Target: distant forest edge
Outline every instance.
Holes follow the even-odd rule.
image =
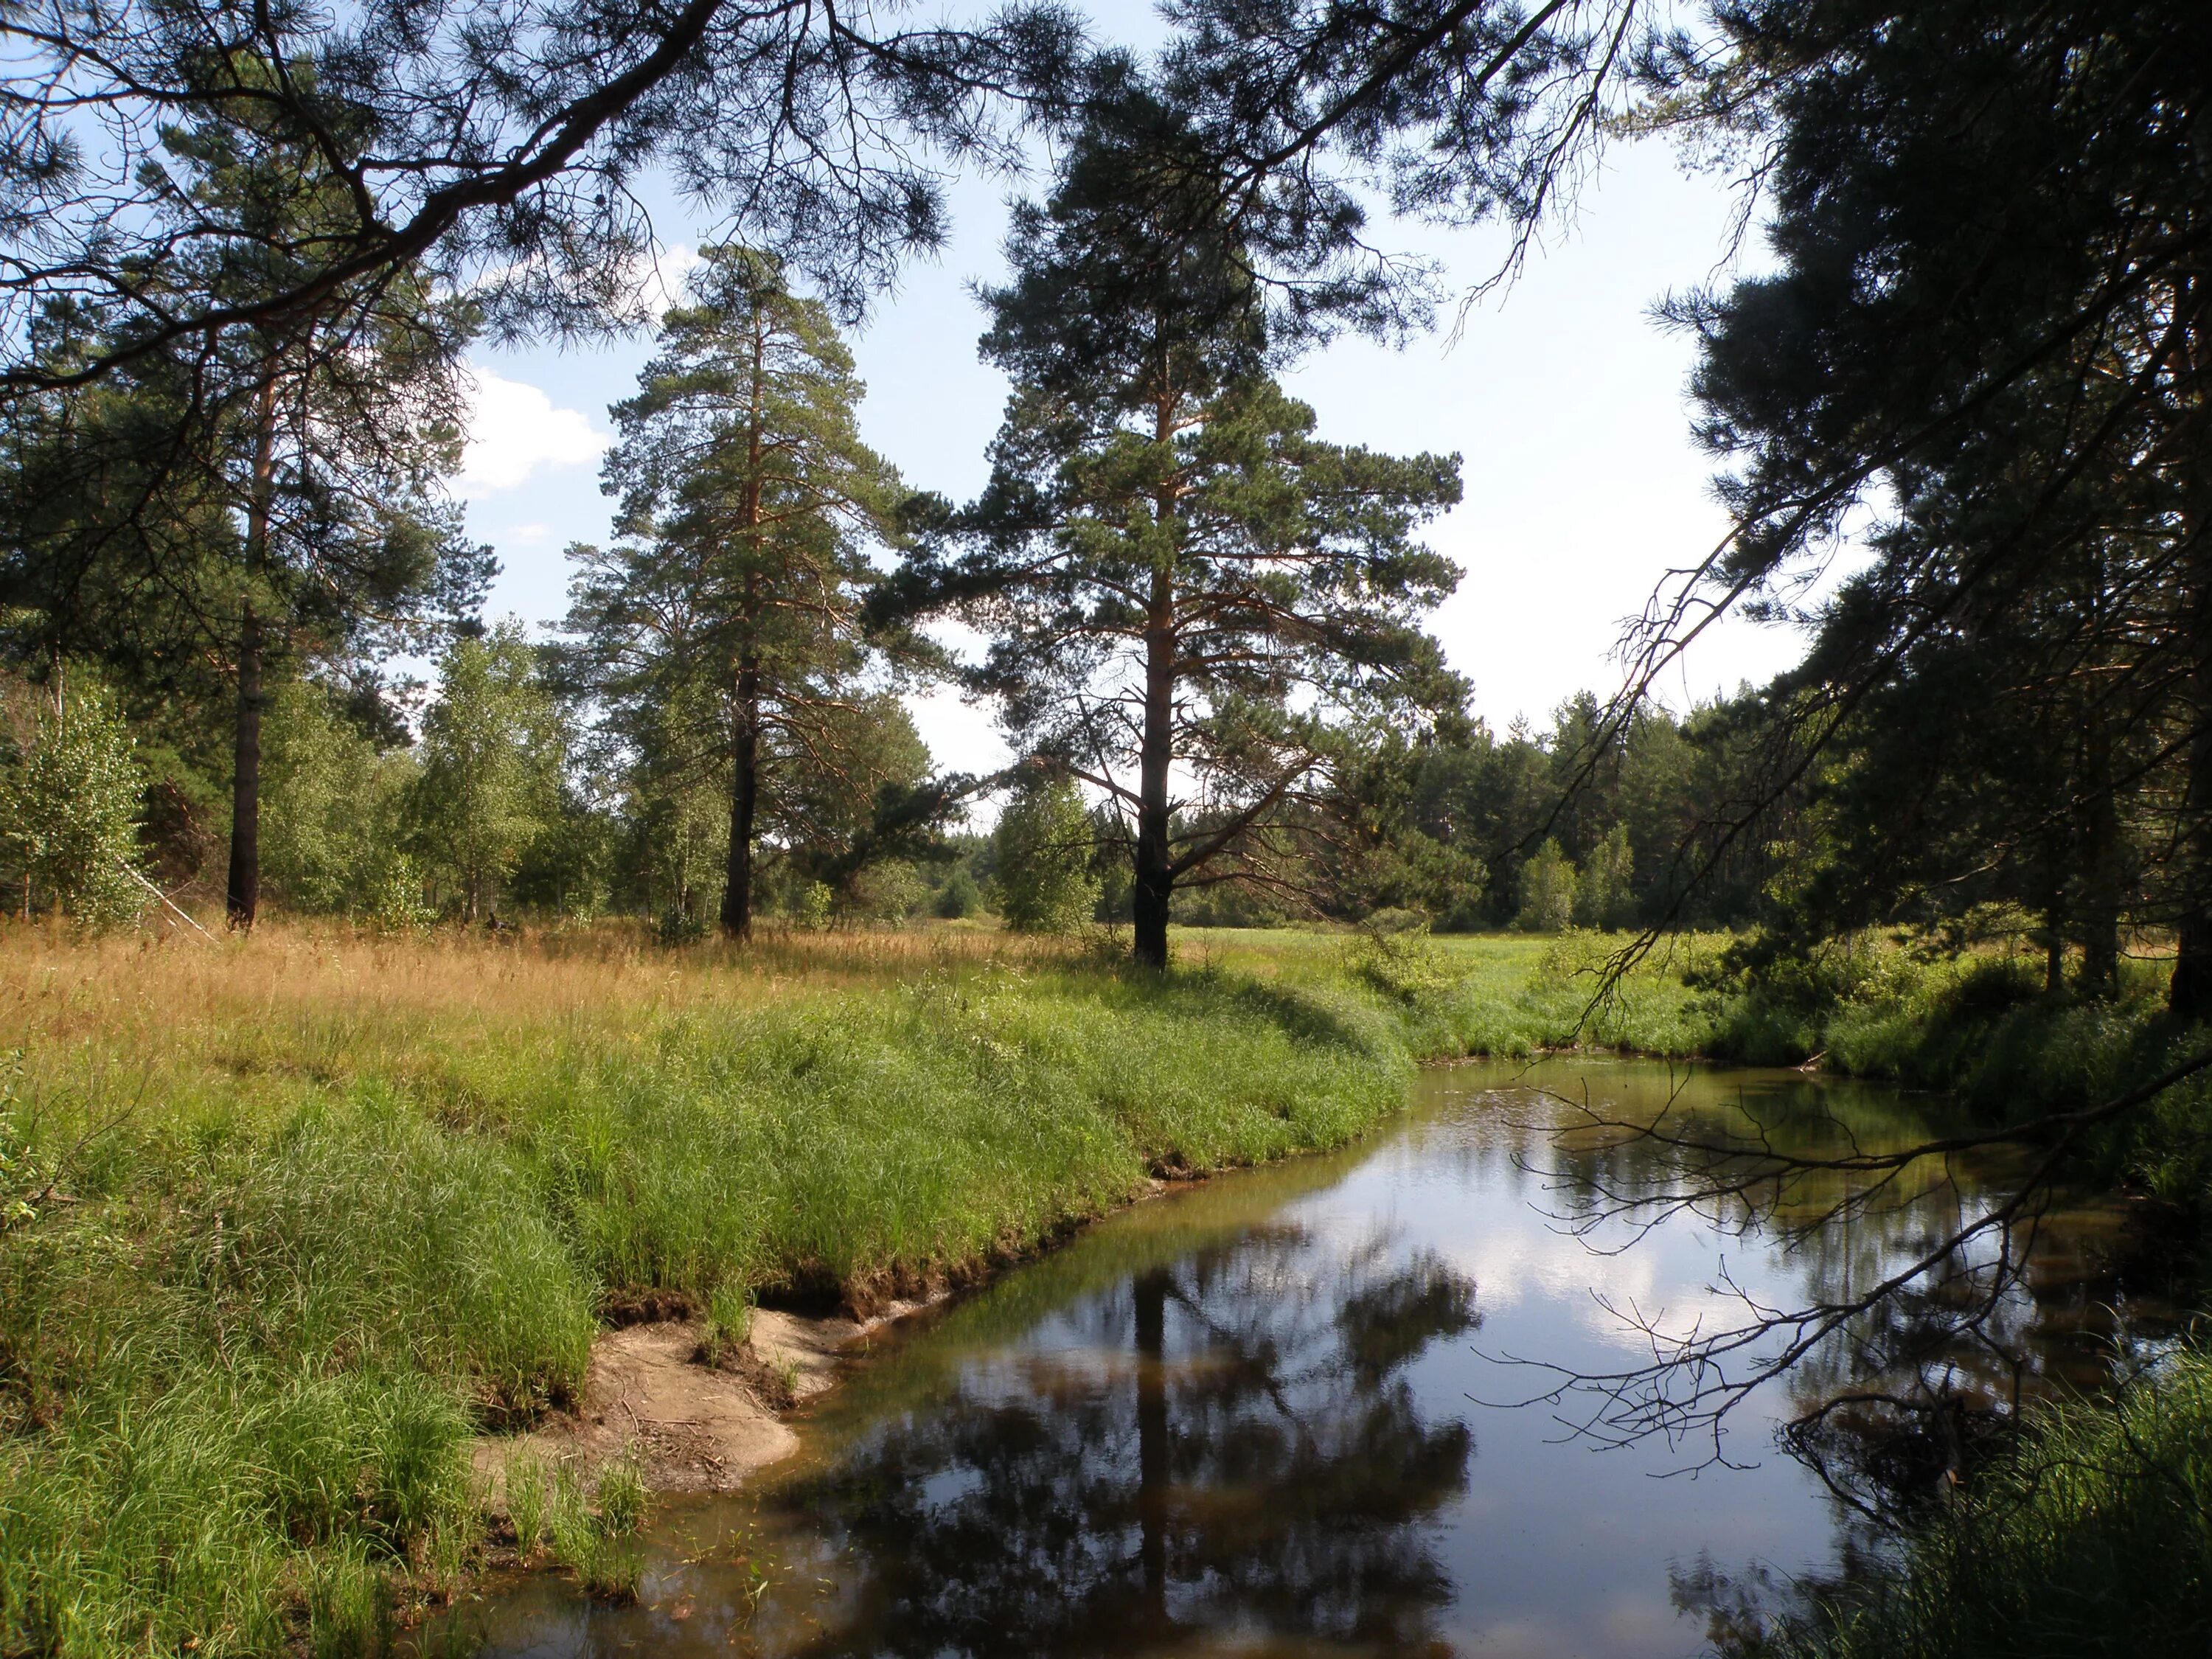
[[[507,624],[448,647],[416,738],[380,710],[303,678],[273,693],[264,729],[262,848],[264,895],[283,912],[406,927],[447,921],[550,923],[616,915],[646,920],[671,941],[707,932],[720,907],[728,836],[726,802],[713,783],[657,790],[651,776],[594,769],[605,744],[562,691],[559,654]],[[1342,787],[1312,810],[1304,859],[1258,881],[1199,887],[1177,898],[1174,921],[1188,926],[1265,927],[1310,919],[1453,932],[1637,927],[1671,915],[1687,927],[1733,927],[1756,921],[1792,850],[1767,842],[1747,848],[1684,900],[1677,856],[1723,780],[1747,715],[1743,703],[1643,714],[1593,769],[1586,749],[1601,707],[1586,694],[1563,706],[1549,732],[1517,725],[1502,737],[1473,718],[1414,743],[1380,738],[1351,754]],[[222,716],[169,702],[131,709],[87,666],[64,675],[61,716],[52,689],[4,679],[6,791],[13,823],[0,870],[15,913],[160,921],[159,900],[133,869],[196,912],[220,899],[226,838]],[[920,918],[1000,918],[1029,932],[1129,921],[1131,878],[1109,815],[1052,775],[1016,785],[993,833],[933,830],[874,857],[852,858],[877,804],[862,788],[809,790],[805,820],[763,843],[757,880],[763,913],[793,926],[889,924]],[[918,792],[931,782],[930,754],[896,698],[866,706],[869,774],[878,792]]]

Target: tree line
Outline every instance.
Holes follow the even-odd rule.
[[[7,27],[19,125],[0,155],[8,348],[1,591],[9,661],[43,689],[96,670],[150,762],[147,845],[223,841],[228,911],[250,925],[263,871],[264,721],[304,681],[384,758],[404,746],[387,665],[472,641],[489,564],[445,497],[469,343],[627,326],[647,226],[630,185],[650,167],[720,216],[725,240],[617,422],[613,542],[579,554],[576,604],[532,684],[567,722],[556,795],[592,803],[567,858],[674,918],[743,934],[760,905],[850,902],[869,870],[945,864],[946,813],[975,781],[932,778],[888,701],[908,676],[950,672],[998,699],[1034,789],[1079,791],[1097,898],[1160,961],[1168,915],[1315,909],[1668,925],[1756,919],[1789,951],[1878,923],[1963,934],[2000,915],[2037,932],[2054,988],[2109,994],[2129,939],[2171,936],[2177,1012],[2212,1009],[2212,583],[2206,575],[2209,40],[2198,7],[1729,0],[1670,12],[1632,0],[1189,3],[1141,62],[1050,5],[913,32],[708,0],[604,15],[550,3],[493,31],[477,0],[319,14],[46,2]],[[1279,376],[1308,347],[1346,328],[1402,337],[1432,319],[1435,275],[1378,254],[1369,206],[1507,228],[1510,266],[1609,134],[1662,132],[1747,182],[1773,271],[1670,299],[1665,314],[1697,339],[1696,417],[1735,522],[1727,541],[1656,596],[1626,689],[1564,716],[1541,760],[1474,727],[1425,618],[1460,576],[1419,535],[1459,495],[1455,462],[1324,443]],[[1048,192],[1019,210],[983,349],[1014,385],[982,495],[951,504],[901,482],[854,435],[850,364],[836,338],[906,252],[942,236],[942,181],[956,161],[1016,162],[1040,133],[1059,159]],[[1814,649],[1778,684],[1677,721],[1644,694],[1719,610],[1799,617]],[[525,867],[428,850],[441,902],[482,911]],[[426,710],[409,845],[431,848],[433,750]],[[956,617],[990,641],[980,664],[945,662],[929,629]],[[1865,567],[1807,609],[1807,584],[1849,543]],[[1506,804],[1539,771],[1553,793],[1540,811]],[[35,885],[54,855],[23,842],[12,855]]]

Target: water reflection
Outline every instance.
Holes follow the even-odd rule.
[[[1272,1226],[1134,1273],[1115,1291],[1085,1299],[1045,1344],[975,1369],[937,1408],[863,1436],[835,1466],[785,1488],[777,1508],[791,1522],[811,1516],[832,1551],[848,1551],[858,1571],[836,1622],[799,1650],[815,1654],[1175,1652],[1224,1629],[1243,1632],[1249,1651],[1301,1650],[1319,1638],[1382,1654],[1427,1652],[1437,1640],[1427,1615],[1450,1598],[1450,1579],[1417,1525],[1464,1488],[1473,1440],[1461,1420],[1430,1421],[1401,1372],[1424,1346],[1473,1328],[1473,1285],[1433,1255],[1396,1261],[1382,1243],[1343,1262],[1301,1228]]]
[[[1369,1146],[1223,1180],[1127,1213],[887,1345],[805,1420],[802,1455],[749,1497],[671,1509],[641,1607],[594,1610],[556,1579],[530,1582],[472,1617],[496,1654],[751,1653],[782,1655],[1492,1654],[1681,1655],[1753,1624],[1778,1585],[1856,1568],[1875,1535],[1869,1521],[1775,1447],[1775,1426],[1877,1365],[1951,1364],[1996,1395],[2053,1370],[2087,1376],[2114,1297],[2109,1212],[2064,1217],[2004,1306],[2018,1364],[1946,1352],[1933,1290],[1756,1394],[1733,1429],[1735,1467],[1682,1480],[1698,1454],[1655,1440],[1601,1454],[1566,1441],[1547,1411],[1487,1411],[1474,1402],[1504,1392],[1493,1355],[1510,1352],[1589,1372],[1620,1367],[1640,1342],[1607,1306],[1673,1322],[1717,1316],[1731,1285],[1769,1304],[1852,1294],[2004,1185],[2001,1165],[1919,1168],[1842,1224],[1803,1227],[1824,1194],[1638,1218],[1616,1213],[1622,1195],[1663,1196],[1686,1171],[1663,1149],[1589,1133],[1553,1161],[1546,1111],[1565,1109],[1503,1067],[1431,1074],[1416,1113]],[[1925,1132],[1910,1097],[1765,1073],[1680,1079],[1656,1066],[1550,1067],[1546,1082],[1589,1089],[1620,1113],[1688,1109],[1720,1122],[1752,1117],[1809,1146],[1843,1133],[1867,1145]]]

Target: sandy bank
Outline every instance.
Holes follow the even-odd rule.
[[[550,1414],[521,1433],[482,1435],[474,1446],[474,1466],[500,1508],[503,1471],[509,1456],[526,1451],[550,1464],[574,1461],[589,1468],[624,1455],[636,1458],[647,1486],[659,1492],[726,1492],[797,1448],[797,1435],[783,1417],[792,1407],[833,1385],[845,1357],[873,1333],[921,1304],[904,1303],[864,1323],[844,1316],[816,1317],[770,1310],[756,1310],[748,1346],[736,1359],[714,1367],[700,1358],[701,1324],[694,1321],[655,1322],[604,1331],[597,1340],[580,1398],[574,1410]]]

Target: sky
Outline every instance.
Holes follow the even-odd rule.
[[[1322,436],[1390,451],[1456,451],[1462,458],[1464,501],[1428,533],[1464,572],[1458,591],[1433,619],[1450,664],[1473,681],[1476,710],[1501,733],[1519,718],[1539,727],[1577,690],[1613,690],[1624,672],[1613,653],[1622,629],[1670,568],[1696,562],[1727,528],[1708,486],[1711,464],[1692,443],[1686,387],[1694,346],[1654,320],[1650,308],[1667,294],[1728,277],[1737,203],[1725,179],[1685,174],[1665,144],[1647,141],[1611,148],[1567,223],[1554,228],[1512,284],[1466,311],[1458,327],[1395,349],[1357,338],[1335,341],[1285,376],[1290,388],[1316,408]],[[607,536],[610,501],[599,491],[599,463],[611,431],[606,407],[629,393],[651,343],[642,336],[579,348],[478,351],[476,416],[461,487],[473,536],[493,545],[503,566],[488,612],[548,625],[565,611],[566,546]],[[862,434],[915,486],[965,500],[980,487],[1007,387],[975,350],[985,321],[972,286],[1001,275],[1006,184],[977,180],[955,187],[953,238],[937,258],[912,264],[852,343],[870,393],[860,411]],[[1735,619],[1708,634],[1658,690],[1677,707],[1767,678],[1801,655],[1803,640],[1792,629]],[[981,771],[1004,763],[990,714],[945,690],[915,701],[915,718],[941,766]],[[1380,246],[1438,260],[1462,293],[1495,270],[1503,246],[1498,233],[1384,222],[1375,228]],[[673,276],[712,228],[662,219],[663,270]]]

